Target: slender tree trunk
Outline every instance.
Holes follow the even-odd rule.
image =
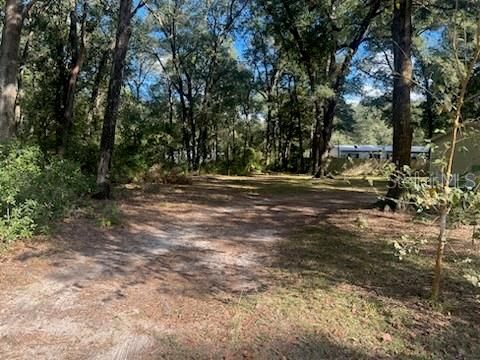
[[[456,101],[455,111],[452,118],[451,139],[450,145],[446,153],[446,163],[442,170],[442,172],[445,177],[443,180],[443,189],[442,193],[445,203],[440,206],[440,231],[438,240],[434,278],[432,286],[432,299],[437,301],[440,293],[441,282],[443,273],[443,259],[447,238],[446,233],[448,218],[453,205],[453,201],[451,189],[451,181],[453,173],[455,159],[461,126],[462,118],[462,113],[465,102],[468,87],[477,65],[480,58],[480,21],[477,21],[477,27],[475,51],[470,63],[466,63],[466,73],[460,74],[460,89]],[[456,61],[460,58],[456,48]]]
[[[393,101],[393,126],[394,130],[393,139],[393,162],[395,163],[397,171],[392,180],[387,195],[386,205],[393,209],[398,207],[398,200],[402,194],[402,186],[400,180],[405,166],[410,166],[411,162],[411,151],[413,138],[413,134],[411,122],[411,97],[412,75],[412,62],[411,58],[412,46],[412,0],[395,0],[395,4],[393,14],[392,31],[394,62]]]
[[[311,164],[312,175],[316,175],[320,170],[319,164],[319,160],[321,156],[321,149],[322,127],[322,116],[321,111],[322,107],[320,99],[315,99],[313,104],[314,106],[313,110],[314,114],[314,127],[312,140],[311,157]]]
[[[265,149],[266,161],[266,165],[268,166],[270,165],[272,146],[271,142],[272,140],[271,132],[272,126],[272,112],[270,100],[271,99],[267,99],[267,104],[266,131],[266,135],[265,133],[266,139]]]
[[[440,211],[440,231],[437,244],[436,260],[435,264],[434,273],[434,277],[432,287],[432,298],[437,300],[440,294],[441,284],[443,273],[443,259],[447,237],[446,236],[447,227],[448,213],[449,212],[447,207],[443,207]]]
[[[243,160],[245,164],[246,160],[248,144],[250,130],[250,126],[248,122],[247,123],[247,128],[244,140],[243,149]]]
[[[20,0],[7,0],[5,3],[5,15],[0,48],[0,142],[6,141],[15,136],[15,106],[17,95],[17,81],[19,53],[21,34],[23,28],[25,16],[24,11],[24,6]]]
[[[317,168],[315,175],[316,178],[319,178],[325,175],[326,169],[326,158],[330,149],[330,142],[332,137],[334,121],[337,105],[337,97],[335,96],[334,98],[327,100],[325,105],[323,109],[323,123],[319,145],[318,153]]]
[[[301,113],[299,109],[298,90],[297,85],[297,81],[294,77],[293,82],[293,104],[292,108],[294,108],[294,117],[297,122],[296,129],[297,127],[297,133],[299,144],[299,159],[298,168],[299,166],[298,172],[303,173],[304,169],[304,141],[302,123],[302,118]]]
[[[73,9],[70,14],[70,33],[69,37],[71,57],[71,64],[69,73],[66,81],[64,99],[63,113],[59,124],[60,128],[58,134],[60,137],[57,141],[57,153],[63,156],[69,143],[70,134],[72,125],[76,90],[79,75],[86,55],[85,36],[86,6],[86,1],[84,4],[83,17],[82,15],[80,36],[77,29],[78,19],[76,8],[76,1],[72,2]]]
[[[282,74],[282,71],[275,67],[273,71],[269,75],[268,67],[265,65],[266,80],[268,83],[266,91],[267,109],[267,115],[266,122],[267,126],[266,131],[266,142],[265,146],[266,164],[267,166],[270,165],[272,154],[272,150],[273,146],[272,144],[275,140],[274,135],[273,112],[274,108],[273,108],[275,100],[274,99],[273,92],[279,88],[277,86],[279,81]],[[278,96],[278,90],[277,92],[277,98]]]
[[[434,100],[431,88],[429,72],[428,72],[426,64],[422,61],[419,61],[420,65],[421,73],[423,78],[423,82],[425,93],[425,97],[426,99],[424,107],[425,115],[424,113],[424,118],[426,121],[427,129],[427,133],[428,139],[432,139],[434,135],[435,129],[435,118],[433,106],[434,106]]]
[[[21,100],[23,93],[22,91],[23,87],[23,79],[25,66],[29,52],[31,40],[34,32],[30,32],[30,33],[24,46],[21,57],[17,79],[17,94],[15,102],[15,133],[17,133],[23,121],[23,116],[21,106]]]
[[[169,114],[169,132],[172,137],[174,137],[174,121],[175,111],[174,106],[173,89],[173,85],[170,81],[168,84],[168,92]],[[168,149],[168,150],[169,161],[172,167],[175,163],[175,155],[174,148],[172,144],[169,144]]]
[[[87,133],[89,138],[98,131],[98,126],[101,101],[100,91],[107,69],[108,61],[111,50],[109,49],[103,53],[100,59],[97,70],[94,80],[91,94],[90,99],[90,111],[88,115],[88,129]]]
[[[297,122],[298,122],[297,126],[298,130],[299,148],[299,172],[302,173],[305,171],[304,156],[304,146],[303,141],[304,143],[303,136],[303,131],[302,127],[301,116],[300,117],[297,113]]]
[[[197,155],[199,158],[198,164],[203,164],[207,162],[208,156],[208,127],[206,119],[204,119],[204,122],[201,127],[198,141],[199,147],[199,154]]]
[[[113,58],[105,113],[100,148],[100,159],[98,169],[97,180],[98,192],[96,197],[102,199],[109,198],[111,194],[110,173],[114,148],[117,117],[119,108],[121,91],[123,83],[123,78],[127,52],[131,35],[132,4],[132,0],[121,0],[120,3],[118,24],[116,36],[116,42],[113,54]]]
[[[219,159],[219,146],[218,127],[216,121],[214,124],[214,153],[215,161],[216,163]]]
[[[182,113],[182,131],[183,141],[185,149],[188,166],[191,170],[192,164],[192,157],[190,141],[190,136],[189,132],[187,128],[187,117],[188,119],[187,109],[183,93],[180,93],[181,115]]]
[[[188,109],[187,113],[188,119],[190,138],[189,142],[191,146],[190,152],[191,154],[191,162],[190,167],[194,170],[198,170],[199,160],[198,156],[197,139],[197,133],[195,117],[194,109],[193,88],[192,80],[189,74],[186,72],[187,84],[187,89]]]

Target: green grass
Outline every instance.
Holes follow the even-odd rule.
[[[310,176],[291,176],[258,177],[257,179],[237,177],[239,178],[231,177],[226,180],[222,180],[222,183],[238,189],[257,193],[266,196],[293,196],[297,194],[303,194],[312,192],[332,190],[345,191],[384,193],[388,182],[384,178],[378,177],[341,177],[333,179],[323,178],[325,179],[314,179]]]
[[[265,353],[276,341],[280,353],[290,358],[338,358],[375,359],[380,358],[445,359],[462,357],[474,359],[480,352],[480,344],[475,340],[478,335],[478,326],[467,307],[476,306],[459,293],[459,286],[465,294],[472,289],[453,274],[446,281],[445,299],[443,305],[432,305],[428,299],[428,288],[430,281],[431,260],[421,256],[413,256],[400,262],[394,255],[390,241],[369,237],[369,231],[352,232],[335,228],[331,224],[304,228],[283,242],[278,261],[271,269],[272,287],[264,292],[248,295],[232,302],[232,344],[233,349],[250,348],[259,357],[272,356],[276,354]]]
[[[268,285],[258,292],[231,296],[220,308],[228,313],[227,322],[217,326],[215,331],[221,332],[226,329],[225,339],[217,345],[215,336],[205,339],[200,334],[195,347],[185,346],[180,343],[166,347],[176,349],[170,358],[207,358],[229,354],[240,358],[343,359],[450,359],[455,358],[476,359],[480,353],[478,338],[480,320],[478,292],[462,277],[459,261],[453,256],[447,256],[444,295],[440,304],[432,304],[429,299],[433,260],[431,250],[426,248],[419,253],[406,256],[401,262],[396,256],[392,241],[401,239],[404,232],[412,224],[397,222],[397,227],[376,230],[375,216],[369,219],[369,213],[349,214],[350,209],[345,216],[352,218],[350,226],[345,226],[326,216],[318,219],[318,224],[313,226],[297,226],[276,249],[277,253],[274,263],[269,267]],[[228,195],[237,194],[284,198],[335,191],[336,196],[352,197],[352,192],[383,193],[387,182],[380,178],[351,178],[315,180],[309,177],[293,176],[261,178],[232,178],[208,181],[212,191],[219,189],[227,191]],[[211,354],[207,344],[204,352],[199,346],[206,343],[218,347],[218,354]],[[365,216],[368,221],[361,221],[360,216]],[[478,257],[474,257],[473,265],[477,264]]]
[[[120,225],[122,222],[122,214],[115,201],[104,201],[100,202],[91,200],[87,200],[78,210],[76,216],[80,216],[88,219],[95,220],[98,227],[105,228],[109,228]]]
[[[242,294],[228,294],[227,299],[207,303],[205,307],[195,308],[195,315],[206,317],[202,323],[208,331],[193,331],[188,339],[159,335],[159,358],[180,359],[188,358],[203,359],[215,358],[302,359],[476,359],[480,353],[478,338],[480,331],[480,306],[478,292],[462,277],[462,265],[454,253],[446,257],[446,275],[442,303],[432,304],[429,299],[433,259],[428,245],[418,254],[407,256],[401,261],[396,257],[393,245],[412,224],[398,220],[395,227],[379,230],[374,219],[383,217],[364,210],[358,214],[352,209],[338,214],[320,217],[315,225],[293,227],[280,244],[276,244],[274,260],[268,266],[268,274],[261,278],[267,284],[257,292]],[[224,204],[226,197],[255,194],[262,196],[286,198],[317,193],[334,191],[337,197],[352,197],[352,191],[365,192],[383,191],[386,181],[379,178],[324,179],[314,180],[308,177],[289,176],[265,178],[230,178],[220,181],[212,180],[208,182],[209,191],[198,192],[195,196],[206,196],[210,205],[216,201]],[[92,218],[111,224],[118,214],[118,209],[108,205],[92,209]],[[165,186],[160,191],[177,192],[194,191],[195,187],[178,187]],[[351,219],[351,224],[338,222],[337,215]],[[472,256],[472,266],[480,267],[479,256]],[[179,308],[177,316],[181,318],[185,309]]]

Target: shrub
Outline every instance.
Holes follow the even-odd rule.
[[[256,173],[263,171],[262,161],[262,157],[261,153],[252,148],[247,148],[243,155],[232,161],[224,161],[219,164],[218,168],[218,172],[222,174],[229,175],[247,176]]]
[[[67,160],[57,158],[53,158],[50,162],[46,162],[39,148],[32,146],[21,146],[17,144],[8,144],[0,147],[0,243],[7,243],[20,238],[27,238],[47,228],[52,220],[67,215],[68,211],[77,204],[81,196],[90,190],[90,181],[82,174],[78,165]]]
[[[179,167],[167,168],[164,167],[160,164],[155,164],[147,171],[144,177],[144,181],[151,183],[157,183],[177,185],[190,185],[193,183],[192,178],[188,175],[187,171]]]
[[[100,210],[97,216],[97,222],[100,227],[105,228],[110,228],[121,224],[121,213],[117,206],[113,203],[107,205]]]

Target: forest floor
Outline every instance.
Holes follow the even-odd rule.
[[[453,232],[452,247],[447,254],[447,275],[441,304],[433,304],[428,301],[433,261],[432,244],[423,246],[418,255],[411,255],[400,261],[394,255],[394,241],[404,238],[415,240],[435,238],[435,228],[427,223],[415,221],[408,215],[396,215],[369,209],[376,198],[375,187],[363,180],[336,180],[314,181],[306,177],[275,176],[250,178],[198,177],[191,186],[155,185],[119,188],[116,203],[92,203],[90,209],[79,211],[57,226],[51,236],[16,245],[0,256],[0,359],[11,359],[348,359],[412,358],[476,359],[480,353],[480,302],[478,292],[462,277],[459,259],[469,256],[471,265],[479,265],[478,252],[471,248],[466,229]]]

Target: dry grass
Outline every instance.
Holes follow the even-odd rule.
[[[381,179],[360,178],[318,181],[305,177],[283,176],[278,177],[239,178],[221,177],[196,179],[192,186],[159,186],[146,190],[138,186],[118,192],[121,227],[99,228],[95,219],[73,220],[61,228],[50,248],[44,243],[14,250],[0,262],[0,283],[5,292],[0,297],[0,336],[5,345],[0,351],[0,357],[28,358],[28,354],[43,352],[53,358],[80,358],[86,354],[103,354],[103,358],[114,358],[116,354],[145,359],[384,359],[477,359],[480,352],[478,339],[480,319],[479,293],[463,277],[463,264],[459,261],[469,256],[472,267],[479,268],[479,253],[471,249],[464,229],[453,233],[452,249],[447,256],[447,275],[441,304],[429,302],[432,262],[432,242],[423,246],[419,253],[399,261],[394,254],[393,242],[405,235],[433,240],[436,229],[429,224],[414,222],[410,216],[382,213],[368,208],[385,184]],[[76,326],[67,330],[67,322]]]

